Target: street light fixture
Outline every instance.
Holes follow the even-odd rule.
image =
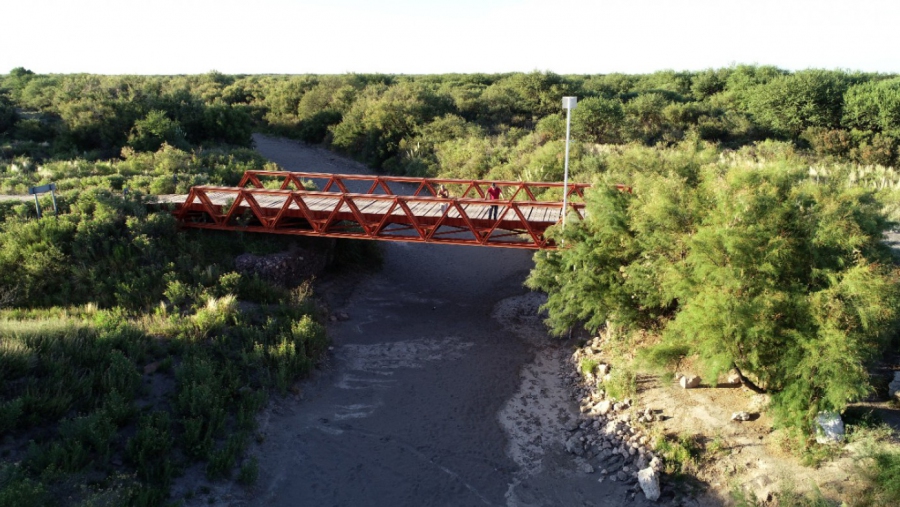
[[[563,97],[562,102],[563,108],[567,110],[566,119],[566,139],[565,152],[564,175],[564,190],[562,215],[562,221],[563,227],[565,227],[567,208],[568,182],[569,141],[570,133],[571,110],[575,108],[577,104],[577,97]]]

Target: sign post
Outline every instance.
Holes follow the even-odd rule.
[[[567,211],[568,179],[569,146],[570,128],[571,110],[575,108],[577,104],[577,97],[563,97],[562,102],[563,108],[567,110],[566,119],[566,134],[565,155],[564,172],[563,207],[562,214],[563,212],[562,220],[563,228],[565,226]]]
[[[55,183],[50,183],[50,184],[29,188],[28,193],[34,196],[37,216],[40,220],[41,216],[41,211],[38,198],[38,194],[43,193],[50,192],[51,194],[55,216],[58,216],[57,203],[55,199],[55,193],[56,187]]]

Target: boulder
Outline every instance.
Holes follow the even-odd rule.
[[[595,405],[594,410],[597,413],[601,415],[606,415],[610,411],[611,407],[611,402],[608,400],[604,400]]]
[[[697,376],[683,376],[679,381],[682,388],[686,389],[690,389],[697,388],[700,384],[701,379]]]
[[[733,421],[748,421],[751,419],[751,415],[747,412],[743,411],[740,412],[734,412],[731,417],[732,422]]]
[[[900,371],[896,371],[894,374],[894,378],[892,382],[888,386],[889,391],[889,395],[892,400],[900,401]]]
[[[584,449],[583,445],[581,441],[581,433],[577,433],[566,441],[565,445],[566,449],[569,453],[574,454],[580,456],[584,454]]]
[[[651,501],[655,501],[659,499],[660,493],[659,477],[656,471],[652,468],[646,468],[638,471],[638,482],[647,499]]]
[[[602,377],[609,373],[610,368],[608,364],[602,363],[597,366],[597,372],[598,376]]]
[[[839,414],[835,412],[820,412],[816,419],[816,442],[822,444],[828,444],[839,443],[843,441],[845,432],[843,422]]]

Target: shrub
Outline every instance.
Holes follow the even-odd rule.
[[[20,419],[23,413],[24,401],[21,397],[16,399],[0,402],[0,436],[15,430]]]
[[[580,368],[582,374],[586,376],[593,373],[599,362],[598,360],[591,358],[585,357],[581,359]]]
[[[256,483],[259,473],[259,467],[257,458],[254,456],[242,462],[238,478],[239,482],[244,485],[251,485]]]
[[[134,363],[130,360],[119,350],[114,350],[109,353],[108,366],[102,376],[102,386],[105,391],[119,393],[128,400],[132,399],[141,382],[141,376],[138,372]]]
[[[152,484],[166,486],[170,483],[174,470],[171,460],[171,451],[173,443],[170,418],[167,412],[155,411],[141,418],[136,434],[128,441],[126,454],[131,462],[136,466],[138,475],[142,480]]]
[[[893,451],[886,451],[882,450],[874,453],[869,459],[872,466],[866,468],[863,475],[872,486],[866,489],[860,502],[861,505],[900,505],[900,453]]]
[[[27,507],[43,507],[51,503],[52,499],[50,493],[43,484],[33,481],[25,476],[14,466],[0,464],[0,505],[4,506]]]
[[[610,172],[622,171],[634,184],[635,194],[620,193],[603,183],[587,195],[588,217],[549,233],[569,247],[552,252],[539,252],[528,285],[548,292],[549,322],[558,333],[581,322],[592,332],[609,322],[625,330],[652,329],[663,337],[645,357],[660,364],[685,354],[695,357],[710,379],[734,367],[773,396],[773,411],[779,424],[808,431],[815,414],[822,410],[840,411],[869,392],[868,364],[886,345],[900,313],[900,271],[894,268],[880,239],[888,223],[872,193],[834,181],[816,183],[808,179],[808,167],[791,161],[755,165],[738,161],[708,160],[699,146],[646,154],[642,171],[610,167]],[[693,152],[693,160],[681,157]]]
[[[92,452],[99,458],[101,463],[105,463],[109,458],[113,441],[117,436],[117,427],[110,417],[101,410],[88,415],[66,420],[61,423],[59,430],[60,435],[67,446],[80,446],[87,452]],[[81,467],[75,466],[74,471]]]
[[[665,472],[672,474],[681,474],[690,473],[695,470],[702,448],[695,435],[682,434],[673,439],[663,437],[659,437],[656,442],[655,449],[665,463]]]
[[[610,374],[609,379],[603,382],[603,386],[606,392],[609,397],[618,400],[635,397],[637,390],[637,379],[636,374],[630,367],[616,367]]]

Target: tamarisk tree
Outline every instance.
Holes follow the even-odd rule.
[[[630,176],[635,193],[622,193],[602,181],[587,196],[587,216],[583,221],[571,220],[565,230],[551,231],[562,248],[553,252],[538,252],[528,286],[548,292],[548,323],[557,334],[578,323],[593,331],[608,323],[624,329],[653,328],[660,339],[645,352],[648,358],[696,357],[710,378],[735,367],[748,387],[771,393],[778,421],[788,426],[804,429],[819,410],[841,410],[870,391],[867,364],[886,347],[898,316],[898,273],[881,238],[888,225],[876,200],[867,190],[849,187],[839,178],[817,183],[808,179],[805,168],[778,163],[735,164],[712,160],[678,168],[669,161],[661,160]]]

